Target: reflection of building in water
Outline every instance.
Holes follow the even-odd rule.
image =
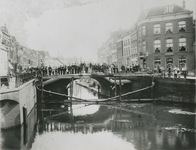
[[[53,132],[58,131],[70,133],[81,133],[86,135],[101,132],[111,132],[115,136],[119,137],[127,142],[131,143],[138,149],[144,149],[173,148],[182,147],[185,149],[195,143],[190,142],[195,140],[194,133],[187,136],[187,133],[174,131],[167,131],[162,127],[167,127],[179,123],[179,119],[174,116],[171,116],[171,113],[165,114],[163,115],[166,109],[164,107],[164,112],[162,105],[161,107],[151,104],[115,104],[117,105],[100,106],[99,110],[93,114],[81,116],[75,116],[72,114],[66,114],[68,115],[73,115],[67,119],[66,122],[60,122],[60,120],[55,120],[45,119],[42,124],[38,125],[44,127],[38,129],[49,132]],[[185,121],[180,121],[182,123]]]
[[[49,132],[56,131],[62,131],[66,132],[75,131],[73,132],[77,133],[79,132],[84,134],[91,133],[91,134],[95,132],[99,132],[103,130],[110,130],[110,126],[106,124],[101,123],[93,124],[79,124],[75,123],[73,127],[71,124],[71,123],[52,122],[44,122],[43,124],[39,124],[37,125],[41,127],[38,127],[38,132],[49,131]],[[42,127],[44,128],[39,128]],[[42,130],[44,131],[41,131]]]

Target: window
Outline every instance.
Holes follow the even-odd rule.
[[[161,64],[161,59],[159,58],[155,58],[154,61],[154,67],[160,66]]]
[[[156,24],[155,26],[154,24],[154,34],[160,34],[160,24]]]
[[[179,67],[182,68],[186,67],[186,58],[182,57],[183,58],[179,58]]]
[[[179,38],[179,51],[186,51],[186,38]]]
[[[143,41],[143,45],[142,48],[143,52],[146,52],[146,41]]]
[[[145,36],[146,35],[146,31],[145,26],[142,26],[142,35]]]
[[[181,21],[178,23],[179,31],[180,32],[185,32],[186,28],[186,22],[185,21]]]
[[[141,52],[141,42],[139,40],[139,45],[138,43],[139,48],[139,52]]]
[[[171,23],[166,23],[166,33],[172,33],[173,31],[173,24]]]
[[[173,52],[173,39],[167,39],[166,42],[166,51],[169,52]]]
[[[165,7],[164,13],[172,13],[173,11],[173,7],[174,9],[173,5],[169,5]]]
[[[172,67],[173,67],[173,58],[167,58],[166,61],[167,68]]]
[[[159,40],[155,40],[154,43],[154,48],[155,52],[160,52],[161,46],[161,41]]]

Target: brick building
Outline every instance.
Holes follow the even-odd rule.
[[[162,6],[151,9],[147,11],[142,11],[137,22],[138,42],[138,50],[140,58],[140,62],[141,66],[145,67],[145,65],[151,69],[157,66],[161,66],[166,69],[170,66],[175,66],[181,68],[186,67],[190,74],[194,72],[194,51],[193,47],[195,36],[194,36],[193,13],[183,7],[178,6],[173,4],[173,5]]]

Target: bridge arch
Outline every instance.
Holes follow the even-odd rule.
[[[11,127],[20,125],[21,120],[20,115],[20,106],[18,102],[14,100],[6,99],[0,101],[0,106],[1,112],[0,110],[1,122],[1,128],[9,128]]]
[[[111,83],[109,79],[110,78],[96,76],[88,75],[81,76],[79,75],[70,75],[66,76],[54,76],[56,77],[50,76],[43,79],[44,81],[44,88],[45,90],[68,95],[68,88],[67,88],[71,81],[71,78],[74,78],[74,80],[85,78],[91,78],[99,82],[101,90],[101,94],[109,96],[110,94],[110,87]],[[51,99],[49,98],[55,99],[53,98],[62,99],[62,96],[54,95],[49,94],[51,93],[44,93],[44,98],[47,99]],[[40,91],[38,91],[38,95],[40,95]]]

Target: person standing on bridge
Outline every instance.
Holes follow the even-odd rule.
[[[49,76],[51,76],[52,70],[51,66],[50,65],[48,69],[49,73]]]

